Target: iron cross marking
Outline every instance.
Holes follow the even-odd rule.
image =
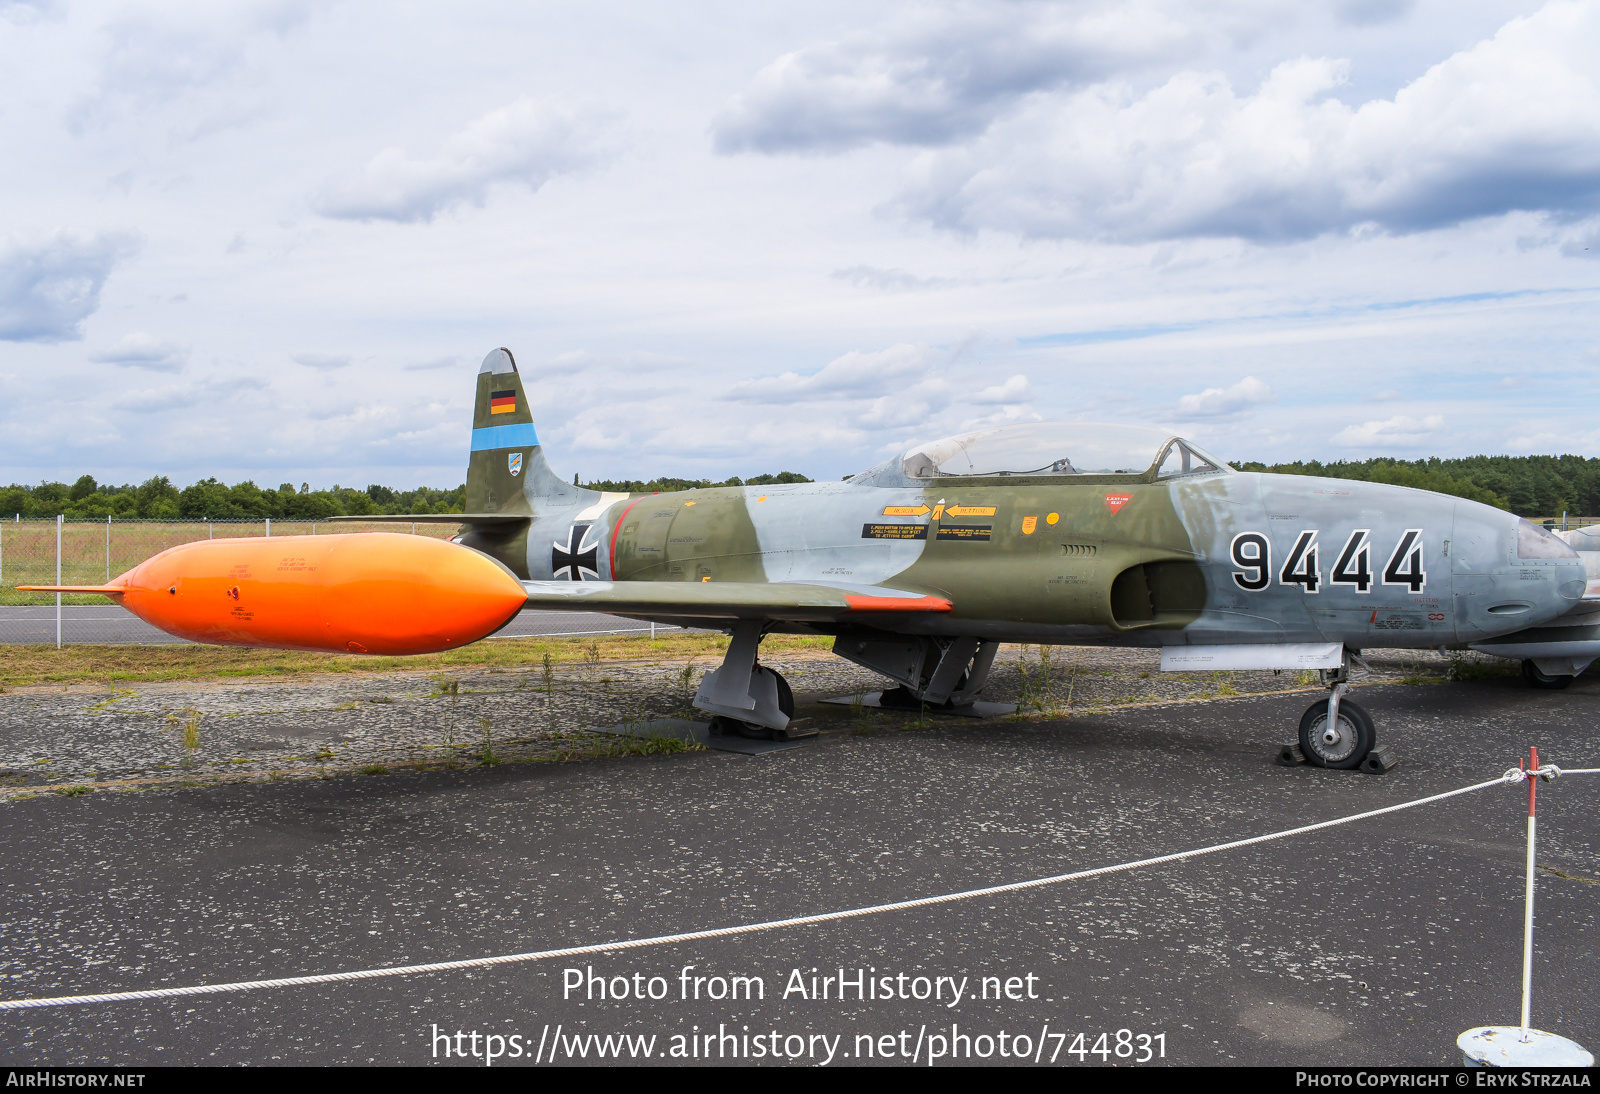
[[[554,542],[552,554],[552,569],[554,578],[576,581],[599,579],[597,549],[597,544],[584,545],[584,541],[593,526],[585,523],[571,525],[567,543]]]

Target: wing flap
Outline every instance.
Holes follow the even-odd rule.
[[[654,616],[716,620],[760,619],[777,621],[822,622],[874,614],[913,612],[950,612],[953,604],[945,598],[891,589],[842,588],[806,583],[599,581],[524,581],[528,609],[592,611],[648,618]]]

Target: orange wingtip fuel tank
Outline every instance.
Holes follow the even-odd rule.
[[[463,646],[492,634],[511,620],[525,604],[526,594],[516,578],[500,564],[471,549],[431,538],[401,534],[365,533],[340,535],[198,541],[163,551],[104,586],[34,586],[42,591],[100,592],[113,598],[142,619],[171,634],[201,643],[392,655],[431,653]]]

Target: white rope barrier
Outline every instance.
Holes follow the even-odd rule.
[[[1022,891],[1167,864],[1287,838],[1435,803],[1487,788],[1523,782],[1524,773],[1513,768],[1498,778],[1418,799],[1318,823],[1179,852],[1052,876],[883,904],[733,926],[490,957],[272,979],[116,992],[7,1000],[0,1001],[0,1011],[195,996],[423,974],[488,967],[668,945],[812,925]],[[1562,774],[1600,773],[1600,769],[1580,769]]]

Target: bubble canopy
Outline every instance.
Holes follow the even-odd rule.
[[[1098,475],[1142,476],[1159,465],[1158,478],[1224,471],[1227,466],[1166,429],[1147,426],[1070,422],[1042,422],[1004,426],[967,433],[912,446],[899,457],[900,470],[910,479],[923,480],[951,477],[1060,477]]]

